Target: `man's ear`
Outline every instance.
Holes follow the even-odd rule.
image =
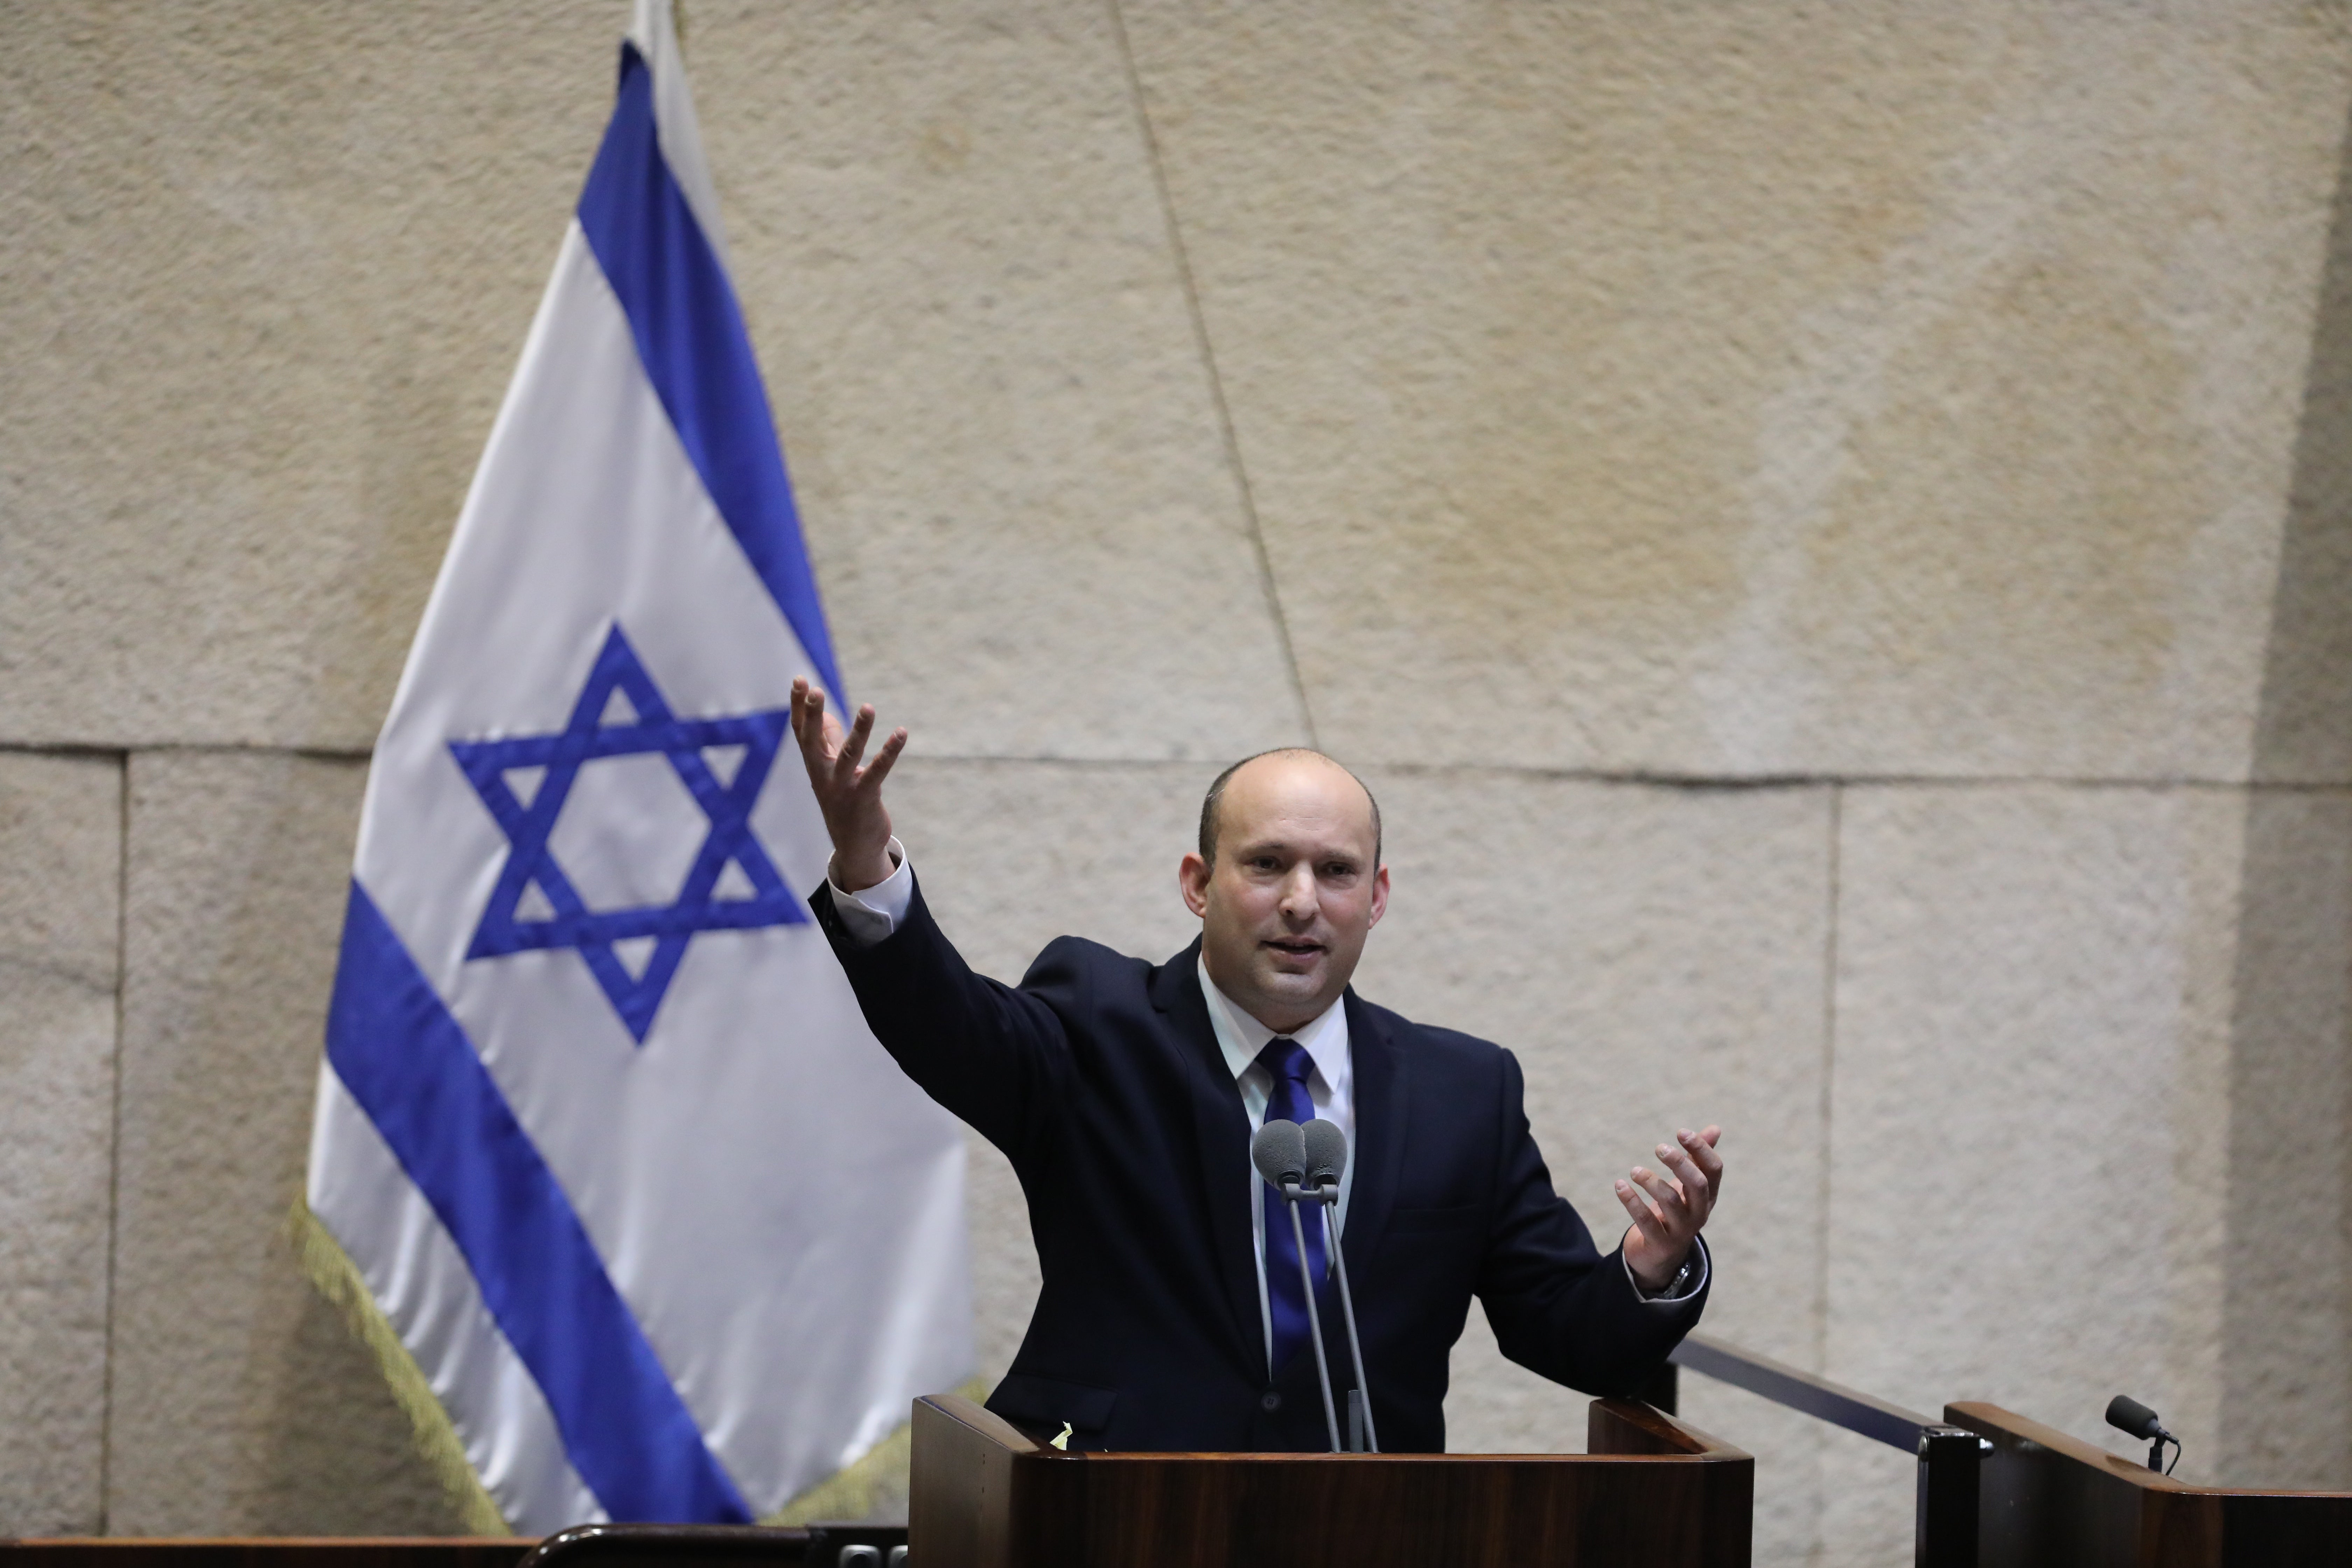
[[[1187,907],[1195,917],[1205,917],[1207,889],[1211,874],[1210,866],[1195,852],[1187,852],[1180,861],[1179,873],[1180,891]]]
[[[1391,885],[1389,867],[1382,863],[1375,872],[1370,919],[1367,926],[1376,925],[1383,916],[1389,900]]]

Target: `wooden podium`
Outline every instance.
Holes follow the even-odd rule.
[[[1947,1406],[1947,1421],[1977,1433],[1990,1446],[1981,1463],[1977,1562],[2009,1568],[2267,1568],[2352,1563],[2352,1494],[2200,1487],[2162,1476],[2137,1463],[1992,1405],[1965,1402]]]
[[[1550,1568],[1744,1568],[1749,1562],[1754,1459],[1639,1403],[1601,1399],[1591,1406],[1588,1455],[1535,1456],[1056,1452],[971,1402],[943,1394],[917,1401],[913,1422],[908,1562],[940,1568],[1493,1568],[1539,1563]]]

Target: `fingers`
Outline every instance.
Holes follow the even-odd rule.
[[[1697,1156],[1701,1152],[1720,1172],[1720,1162],[1696,1136],[1686,1131],[1678,1135],[1682,1145],[1662,1143],[1657,1146],[1657,1156],[1674,1172],[1680,1184],[1682,1198],[1695,1218],[1703,1222],[1714,1201],[1714,1180]]]
[[[1643,1237],[1654,1247],[1670,1250],[1674,1244],[1664,1220],[1627,1179],[1619,1178],[1613,1185],[1617,1197]]]
[[[845,783],[854,779],[875,721],[875,710],[871,704],[862,704],[834,760],[834,768],[837,779]]]
[[[1658,1210],[1661,1221],[1677,1241],[1689,1235],[1689,1208],[1682,1190],[1667,1178],[1645,1167],[1635,1166],[1629,1176],[1648,1195]]]
[[[1705,1176],[1707,1184],[1707,1197],[1699,1217],[1702,1225],[1721,1194],[1725,1163],[1716,1150],[1723,1131],[1717,1125],[1710,1125],[1696,1134],[1682,1133],[1677,1135],[1683,1147]]]
[[[795,733],[804,743],[817,740],[836,741],[841,728],[826,710],[826,698],[822,689],[812,686],[804,679],[796,679],[791,710],[791,722]]]
[[[804,679],[796,679],[793,684],[790,711],[790,722],[813,783],[820,783],[830,762],[824,747],[824,699],[822,690],[814,688]]]
[[[904,750],[908,738],[908,731],[900,726],[887,738],[860,779],[861,785],[877,790]]]
[[[1662,1288],[1662,1280],[1653,1278],[1664,1258],[1671,1265],[1685,1258],[1697,1232],[1705,1226],[1721,1184],[1723,1162],[1717,1151],[1721,1127],[1711,1125],[1697,1132],[1680,1129],[1672,1142],[1660,1142],[1655,1151],[1660,1163],[1674,1173],[1674,1179],[1640,1165],[1615,1183],[1615,1193],[1636,1229],[1624,1242],[1627,1260],[1646,1289]]]
[[[871,704],[862,705],[845,734],[826,712],[824,693],[803,677],[793,682],[788,720],[821,798],[843,789],[877,789],[903,751],[909,734],[904,727],[894,731],[877,752],[872,763],[861,770],[860,764],[876,722],[876,711]]]

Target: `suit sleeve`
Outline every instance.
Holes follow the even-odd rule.
[[[929,915],[918,883],[905,918],[888,937],[867,946],[846,929],[826,885],[809,900],[877,1038],[920,1088],[1019,1163],[1037,1146],[1071,1079],[1069,1043],[1061,1017],[1039,998],[972,972]]]
[[[1675,1300],[1645,1300],[1637,1293],[1619,1252],[1601,1254],[1581,1218],[1553,1187],[1525,1117],[1523,1076],[1515,1058],[1505,1051],[1498,1108],[1496,1222],[1476,1286],[1499,1346],[1507,1358],[1546,1377],[1597,1395],[1630,1394],[1697,1322],[1708,1287]]]

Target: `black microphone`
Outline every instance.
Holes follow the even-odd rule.
[[[1355,1384],[1351,1402],[1350,1438],[1355,1437],[1356,1418],[1360,1417],[1363,1452],[1379,1452],[1365,1370],[1342,1247],[1336,1222],[1339,1179],[1349,1160],[1346,1138],[1335,1123],[1318,1118],[1306,1122],[1301,1130],[1307,1165],[1306,1184],[1329,1190],[1324,1208],[1327,1248],[1335,1265]]]
[[[1308,1266],[1298,1207],[1307,1164],[1305,1139],[1298,1123],[1274,1118],[1265,1121],[1252,1141],[1252,1162],[1262,1177],[1283,1194],[1293,1231],[1309,1321],[1310,1332],[1331,1451],[1338,1454],[1342,1448],[1321,1332],[1314,1284]]]
[[[2177,1467],[2180,1447],[2179,1440],[2162,1426],[2156,1411],[2126,1395],[2118,1394],[2112,1399],[2105,1412],[2106,1423],[2135,1437],[2151,1442],[2148,1468],[2163,1472],[2162,1449],[2169,1442],[2175,1449],[2173,1464]]]

